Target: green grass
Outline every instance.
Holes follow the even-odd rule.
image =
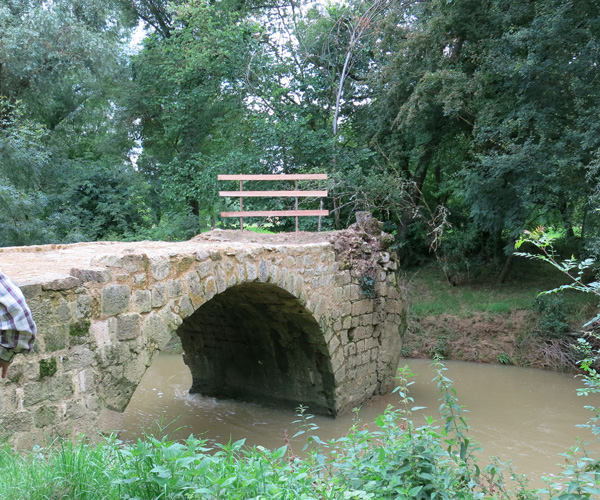
[[[489,269],[481,269],[459,286],[452,286],[446,281],[442,272],[437,266],[432,264],[419,269],[406,272],[405,277],[408,283],[410,310],[411,314],[416,317],[447,315],[453,315],[464,318],[469,317],[474,313],[487,313],[491,315],[506,315],[518,310],[528,310],[535,312],[535,300],[539,293],[553,288],[567,282],[562,274],[542,263],[517,259],[512,268],[507,280],[504,284],[498,284],[496,278],[498,270]],[[571,291],[561,292],[561,297],[566,311],[574,322],[581,322],[590,317],[597,305],[596,297]]]

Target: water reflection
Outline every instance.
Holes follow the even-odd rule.
[[[577,435],[591,442],[590,449],[598,451],[598,444],[589,431],[575,427],[587,421],[592,414],[583,408],[584,403],[600,405],[600,401],[576,397],[576,388],[582,384],[572,376],[525,368],[456,362],[447,362],[448,376],[454,381],[460,403],[467,408],[472,436],[483,445],[482,457],[497,456],[504,460],[511,459],[519,472],[525,473],[532,479],[560,471],[558,455],[574,445]],[[221,400],[188,393],[192,378],[180,355],[162,355],[156,359],[145,375],[124,415],[123,439],[132,440],[146,432],[157,435],[160,421],[174,439],[184,439],[192,433],[214,442],[224,443],[245,438],[247,444],[275,448],[283,445],[285,431],[291,436],[299,429],[294,412],[265,408],[252,404]],[[410,389],[416,405],[428,407],[413,418],[417,424],[424,422],[425,414],[437,417],[438,395],[430,360],[407,360],[407,364],[417,376]],[[335,419],[317,416],[313,420],[319,427],[318,435],[324,440],[345,435],[356,415],[350,414]],[[395,405],[398,397],[394,394],[374,399],[362,407],[359,416],[363,422],[370,423],[390,404]],[[300,437],[292,441],[295,453],[302,449],[304,440]]]

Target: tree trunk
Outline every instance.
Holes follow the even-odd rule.
[[[514,254],[510,254],[506,259],[499,275],[498,276],[498,283],[500,284],[504,284],[507,278],[511,268],[511,266],[513,259]]]

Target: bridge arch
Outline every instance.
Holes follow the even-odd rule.
[[[297,297],[275,284],[247,281],[228,288],[201,306],[178,327],[177,333],[181,339],[184,352],[184,360],[190,369],[193,380],[190,392],[219,397],[238,399],[295,408],[300,404],[307,405],[314,413],[335,414],[335,385],[328,347],[322,330],[317,321]]]

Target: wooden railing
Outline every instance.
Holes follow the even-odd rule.
[[[239,181],[239,191],[219,191],[219,196],[224,197],[239,197],[240,210],[235,212],[221,212],[221,217],[240,217],[240,229],[243,230],[243,221],[244,217],[252,217],[256,216],[263,217],[295,216],[296,220],[296,231],[298,231],[298,216],[319,216],[319,230],[321,225],[321,217],[329,215],[329,211],[322,208],[323,203],[321,199],[321,209],[317,210],[298,210],[299,197],[327,197],[327,190],[298,190],[298,182],[302,180],[327,180],[327,174],[273,174],[251,175],[230,175],[222,174],[217,177],[219,181]],[[244,211],[243,206],[243,197],[291,197],[295,198],[295,210],[248,211]],[[243,191],[243,181],[282,181],[294,181],[294,190],[283,190]]]

